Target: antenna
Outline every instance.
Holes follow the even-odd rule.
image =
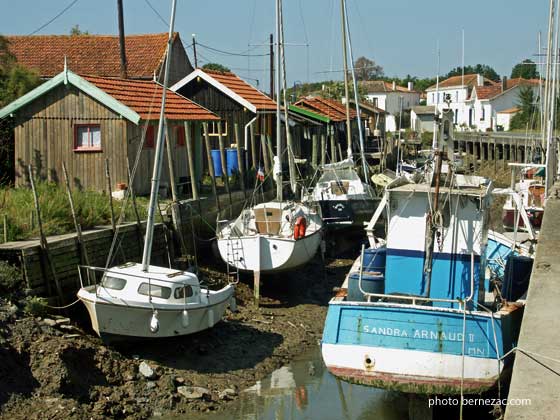
[[[462,66],[461,64],[462,70],[462,76],[461,83],[463,87],[464,85],[464,81],[465,61],[465,32],[463,27],[462,32]]]
[[[439,83],[440,61],[440,55],[439,40],[437,40],[436,43],[437,66],[436,75],[436,99],[434,109],[434,127],[433,134],[432,149],[438,149],[437,134],[437,119],[439,100]]]

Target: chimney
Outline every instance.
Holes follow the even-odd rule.
[[[393,81],[392,84],[392,90],[395,91],[396,89],[396,81]]]
[[[119,38],[120,51],[121,71],[121,78],[126,79],[127,77],[127,64],[125,48],[124,22],[123,9],[123,4],[122,0],[118,0],[118,16]]]
[[[479,74],[477,74],[476,77],[477,77],[476,81],[476,85],[479,86],[483,86],[484,84],[484,79],[483,75]]]
[[[413,83],[414,82],[410,81],[408,83],[408,89],[409,91],[413,91]]]
[[[506,91],[507,89],[507,76],[502,76],[502,83],[501,88],[502,86],[502,92]]]

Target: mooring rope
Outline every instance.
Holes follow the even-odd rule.
[[[44,306],[50,309],[60,310],[68,308],[72,306],[81,300],[78,298],[73,302],[67,305],[63,306],[52,306],[45,304]]]

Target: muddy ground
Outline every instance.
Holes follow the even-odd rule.
[[[15,419],[94,418],[123,418],[142,419],[164,415],[215,410],[227,410],[228,402],[237,398],[239,393],[317,343],[321,336],[328,303],[334,287],[339,287],[353,259],[328,259],[324,264],[319,256],[312,263],[295,272],[262,278],[260,308],[254,307],[252,295],[252,276],[243,277],[237,288],[238,313],[227,312],[223,320],[212,329],[191,336],[160,340],[106,344],[93,334],[80,303],[72,313],[70,323],[51,314],[47,318],[28,316],[23,312],[21,303],[0,299],[0,418]],[[224,267],[209,264],[201,270],[211,279],[224,282]],[[147,377],[138,370],[143,361],[153,370],[153,377]]]

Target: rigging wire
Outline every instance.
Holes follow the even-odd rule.
[[[37,29],[28,34],[28,36],[33,35],[40,31],[49,25],[64,14],[66,12],[78,2],[80,0],[74,0],[52,18]]]
[[[169,25],[169,24],[154,7],[149,0],[144,0],[145,2],[154,13],[167,28]]]
[[[199,42],[197,42],[197,46],[200,46],[207,49],[218,53],[232,56],[251,57],[258,57],[267,56],[271,55],[269,53],[259,54],[247,54],[251,51],[255,49],[256,48],[250,48],[242,52],[236,53],[238,52],[232,52],[223,50],[206,45]]]

